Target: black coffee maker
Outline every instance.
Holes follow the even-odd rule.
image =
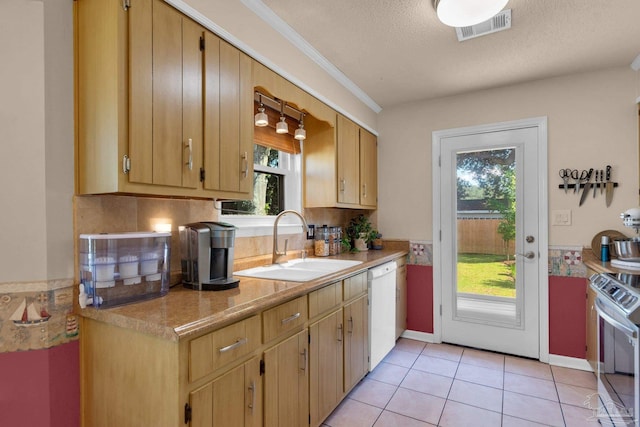
[[[233,279],[234,241],[236,228],[230,224],[219,222],[209,222],[205,221],[183,225],[179,227],[181,250],[182,282],[185,287],[197,290],[224,290],[238,287],[239,279]]]

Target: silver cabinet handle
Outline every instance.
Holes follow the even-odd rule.
[[[367,183],[363,184],[363,197],[365,197],[366,199],[367,195],[367,191],[366,184]]]
[[[283,325],[297,319],[301,316],[301,313],[300,312],[293,314],[293,315],[281,320],[281,324]]]
[[[193,155],[192,144],[192,140],[193,139],[189,138],[185,148],[187,148],[189,151],[188,161],[185,163],[188,167],[189,171],[193,169]]]
[[[535,253],[532,251],[530,251],[523,254],[521,253],[517,253],[514,255],[518,256],[522,256],[526,258],[527,259],[534,259],[535,257]]]
[[[348,321],[349,325],[348,333],[351,334],[353,333],[353,319],[351,315]]]
[[[340,191],[343,192],[345,191],[346,180],[344,179],[340,179]]]
[[[242,159],[242,176],[246,178],[248,173],[248,156],[247,152],[244,152],[241,157]]]
[[[306,371],[307,363],[307,349],[305,348],[302,353],[299,354],[303,357],[302,358],[303,363],[301,368],[299,369],[302,371]]]
[[[232,344],[225,347],[220,348],[219,351],[221,353],[227,352],[247,343],[249,339],[245,338],[238,338],[236,342]]]
[[[255,381],[253,380],[251,380],[250,384],[248,388],[248,389],[251,394],[251,400],[248,406],[251,410],[252,414],[255,406],[255,397],[256,393],[255,386]]]
[[[341,324],[339,324],[338,329],[338,335],[337,340],[338,342],[342,342],[343,340],[343,325]]]

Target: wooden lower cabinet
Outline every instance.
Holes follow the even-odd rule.
[[[309,425],[309,365],[308,332],[305,328],[304,330],[278,344],[264,352],[265,371],[264,376],[264,427],[297,427]]]
[[[309,326],[310,380],[310,400],[309,404],[310,414],[310,426],[318,426],[329,415],[342,399],[343,395],[343,354],[344,332],[342,310],[340,309]]]
[[[208,384],[190,393],[190,403],[192,416],[190,427],[223,427],[227,426],[250,427],[258,427],[262,425],[262,379],[260,373],[260,359],[256,357],[239,366]]]
[[[82,318],[81,353],[81,372],[82,426],[87,427],[128,427],[149,426],[202,427],[284,427],[319,426],[368,371],[368,297],[365,278],[368,273],[364,272],[319,289],[226,326],[200,335],[175,341],[88,318]]]
[[[396,260],[397,265],[396,276],[396,341],[400,336],[407,328],[407,272],[406,259],[403,257]]]
[[[598,356],[597,351],[597,340],[598,326],[597,322],[598,316],[595,307],[596,292],[587,284],[587,296],[586,319],[586,359],[590,365],[594,372],[596,372]],[[595,272],[588,270],[587,277],[590,277]]]
[[[364,295],[345,305],[343,309],[343,319],[345,327],[344,350],[344,383],[343,390],[346,395],[368,372],[368,363],[369,359],[368,348],[368,293]]]

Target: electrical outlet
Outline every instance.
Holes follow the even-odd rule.
[[[571,226],[571,210],[552,210],[552,218],[551,225],[556,226]]]
[[[307,240],[313,240],[315,237],[315,225],[311,224],[309,224],[307,230]]]

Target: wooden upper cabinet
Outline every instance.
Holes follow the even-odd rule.
[[[204,52],[205,72],[204,153],[205,189],[217,191],[228,197],[251,198],[253,184],[253,110],[252,62],[249,57],[210,32],[206,32]]]
[[[121,193],[197,197],[219,197],[245,199],[251,198],[253,183],[253,110],[252,63],[251,59],[163,1],[159,0],[134,0],[125,12],[121,0],[79,0],[75,2],[76,22],[77,105],[76,184],[78,194]]]
[[[359,130],[357,125],[353,122],[338,114],[337,127],[337,153],[338,203],[359,205]]]
[[[200,49],[200,42],[204,29],[162,1],[154,0],[153,6],[152,81],[152,132],[152,184],[193,188],[197,188],[199,181],[199,170],[202,163],[202,57]],[[130,122],[134,128],[138,118],[130,115]],[[132,158],[132,171],[135,167],[137,159]],[[132,97],[130,103],[137,103],[137,98]],[[136,141],[132,139],[129,146],[135,145]],[[149,158],[142,158],[141,162],[147,162]]]
[[[327,123],[309,120],[306,123],[308,137],[305,145],[303,162],[305,175],[304,182],[304,204],[306,208],[319,207],[334,207],[375,209],[377,205],[377,144],[375,136],[345,117],[338,114],[335,128],[331,128]]]
[[[360,129],[359,132],[360,137],[359,146],[360,188],[360,193],[359,197],[360,205],[373,208],[377,207],[377,140],[375,136],[364,129]]]

